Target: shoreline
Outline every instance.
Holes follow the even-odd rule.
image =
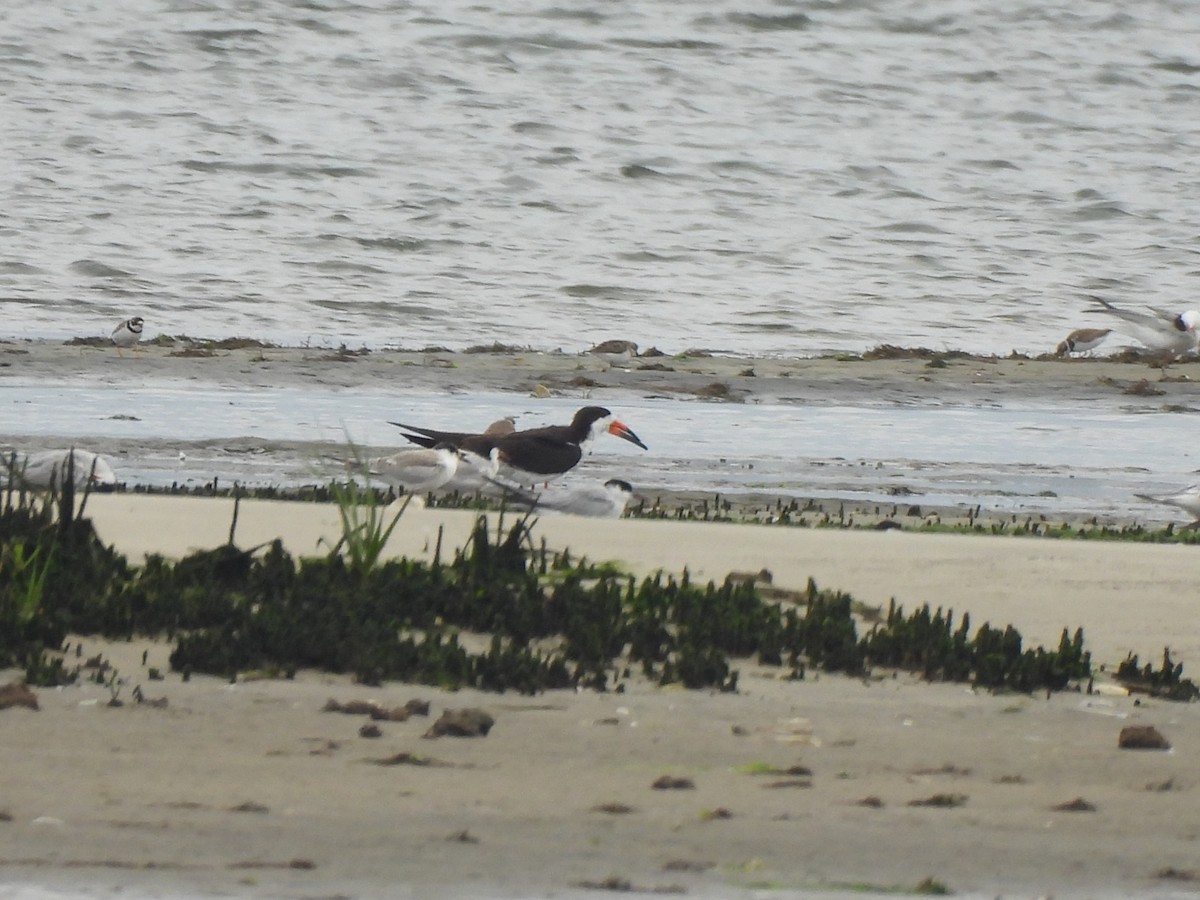
[[[274,346],[239,339],[221,342],[146,343],[122,354],[106,344],[45,341],[0,341],[0,381],[85,379],[109,383],[136,372],[138,378],[210,383],[228,387],[299,386],[316,383],[329,387],[447,392],[466,390],[506,391],[531,395],[544,392],[605,396],[636,392],[722,403],[921,403],[1086,402],[1127,403],[1149,408],[1200,402],[1200,360],[1189,360],[1164,368],[1131,354],[1084,358],[974,356],[960,352],[880,347],[863,353],[810,357],[746,357],[701,350],[653,357],[589,352],[576,353],[504,347],[499,350],[357,350]]]
[[[0,445],[23,451],[80,445],[111,455],[121,480],[161,488],[177,483],[193,488],[213,481],[282,488],[325,482],[341,473],[348,440],[380,455],[403,444],[388,419],[479,429],[500,415],[516,416],[522,428],[560,420],[581,403],[608,404],[649,440],[654,452],[642,455],[602,440],[573,478],[621,477],[671,505],[721,496],[745,507],[798,500],[827,510],[909,508],[960,518],[978,506],[992,520],[1098,521],[1102,525],[1183,523],[1181,513],[1136,499],[1136,493],[1168,493],[1189,483],[1200,461],[1172,443],[1181,423],[1200,408],[1200,371],[1192,361],[1161,370],[1124,357],[1097,359],[978,357],[918,350],[819,358],[647,357],[593,353],[360,351],[212,344],[151,345],[119,355],[111,346],[46,342],[0,343],[0,382],[14,405]]]

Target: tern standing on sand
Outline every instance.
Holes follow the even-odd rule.
[[[1104,311],[1121,319],[1125,324],[1121,330],[1141,343],[1150,351],[1170,353],[1176,356],[1182,356],[1197,349],[1197,327],[1200,323],[1200,311],[1188,310],[1181,313],[1147,307],[1151,312],[1144,312],[1120,308],[1097,296],[1092,296],[1092,300],[1101,305]]]

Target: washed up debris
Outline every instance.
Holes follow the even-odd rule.
[[[37,711],[39,707],[37,695],[23,683],[14,681],[0,688],[0,710],[15,707],[22,707]]]
[[[240,812],[260,814],[265,814],[269,812],[269,808],[265,805],[252,801],[246,801],[235,806],[231,807],[229,811],[234,812]]]
[[[382,766],[390,766],[405,765],[421,767],[449,767],[451,764],[423,756],[403,751],[389,757],[373,760],[374,764]]]
[[[1118,745],[1120,749],[1159,750],[1171,750],[1171,745],[1167,740],[1155,727],[1147,725],[1133,725],[1122,728],[1119,737]]]
[[[1096,811],[1096,806],[1080,796],[1075,799],[1055,805],[1050,808],[1054,811],[1077,812],[1092,812]]]
[[[486,736],[494,724],[494,718],[485,711],[473,707],[455,710],[446,710],[423,737],[434,738],[444,736],[467,737],[479,737]]]
[[[968,799],[966,795],[957,793],[936,793],[927,798],[910,800],[908,805],[915,807],[950,808],[956,808],[965,805]]]
[[[428,715],[430,706],[428,701],[416,699],[409,700],[405,705],[391,708],[384,707],[374,701],[353,700],[343,703],[331,698],[322,709],[323,712],[338,712],[349,715],[366,715],[374,720],[403,722],[414,715]]]

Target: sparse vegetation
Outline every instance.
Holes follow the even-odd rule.
[[[383,558],[382,549],[401,515],[385,516],[379,494],[357,486],[329,489],[342,514],[343,537],[327,556],[295,558],[278,542],[245,550],[230,542],[174,561],[151,555],[139,569],[100,543],[90,522],[78,513],[69,478],[61,492],[39,499],[9,490],[0,509],[0,561],[13,576],[0,582],[0,663],[23,666],[31,683],[58,683],[76,677],[58,651],[68,633],[123,639],[138,635],[165,635],[176,643],[170,662],[176,671],[233,677],[248,670],[293,673],[301,667],[351,673],[364,684],[390,680],[527,692],[572,686],[617,691],[635,672],[658,683],[732,691],[738,689],[738,660],[779,667],[796,680],[816,671],[862,675],[874,668],[914,671],[926,679],[965,682],[990,690],[1065,690],[1092,677],[1082,630],[1064,631],[1057,649],[1026,648],[1014,626],[972,628],[968,616],[923,606],[908,614],[894,603],[861,634],[852,596],[810,584],[780,600],[770,587],[741,578],[695,585],[687,573],[639,578],[532,544],[528,517],[507,524],[480,517],[466,546],[445,561],[440,543],[431,562]],[[1139,670],[1133,656],[1122,673],[1162,686],[1191,686],[1168,655],[1160,671]],[[1166,694],[1187,700],[1193,688]]]

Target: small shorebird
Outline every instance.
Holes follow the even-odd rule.
[[[1141,494],[1134,494],[1139,498],[1151,502],[1169,505],[1182,509],[1193,517],[1194,521],[1182,527],[1188,529],[1192,529],[1200,526],[1200,484],[1190,486],[1170,495],[1156,496]]]
[[[560,491],[546,490],[539,493],[533,493],[498,482],[493,482],[504,488],[506,494],[514,503],[536,511],[544,511],[598,518],[620,518],[633,494],[633,487],[629,482],[619,479],[610,479],[601,485],[586,485]]]
[[[7,481],[15,486],[33,490],[47,490],[60,485],[65,477],[69,459],[73,456],[74,483],[77,488],[82,488],[90,483],[93,487],[109,487],[117,484],[117,478],[110,464],[102,457],[90,451],[77,449],[41,451],[29,454],[7,454],[0,459],[0,474],[7,475]]]
[[[597,406],[587,406],[578,410],[569,424],[514,431],[506,435],[494,435],[447,432],[407,425],[397,422],[390,423],[404,430],[407,440],[425,447],[444,442],[487,458],[492,458],[492,450],[498,450],[499,471],[511,480],[524,484],[543,482],[567,472],[578,464],[596,437],[606,432],[634,444],[643,449],[648,449],[632,430],[614,417],[610,410]]]
[[[1078,353],[1087,353],[1093,350],[1098,346],[1112,333],[1113,329],[1085,328],[1072,331],[1064,340],[1057,345],[1056,356],[1067,356]]]
[[[638,357],[638,343],[626,340],[615,339],[604,341],[585,351],[590,354],[609,355],[616,355],[630,357]]]
[[[1163,352],[1181,356],[1197,349],[1197,327],[1200,323],[1200,311],[1189,310],[1179,313],[1148,307],[1149,313],[1117,307],[1100,297],[1092,295],[1091,299],[1101,305],[1103,311],[1121,318],[1127,324],[1122,330],[1153,352]]]
[[[140,341],[143,332],[144,322],[141,317],[133,317],[119,323],[111,333],[111,339],[120,354],[122,349],[134,347]]]

